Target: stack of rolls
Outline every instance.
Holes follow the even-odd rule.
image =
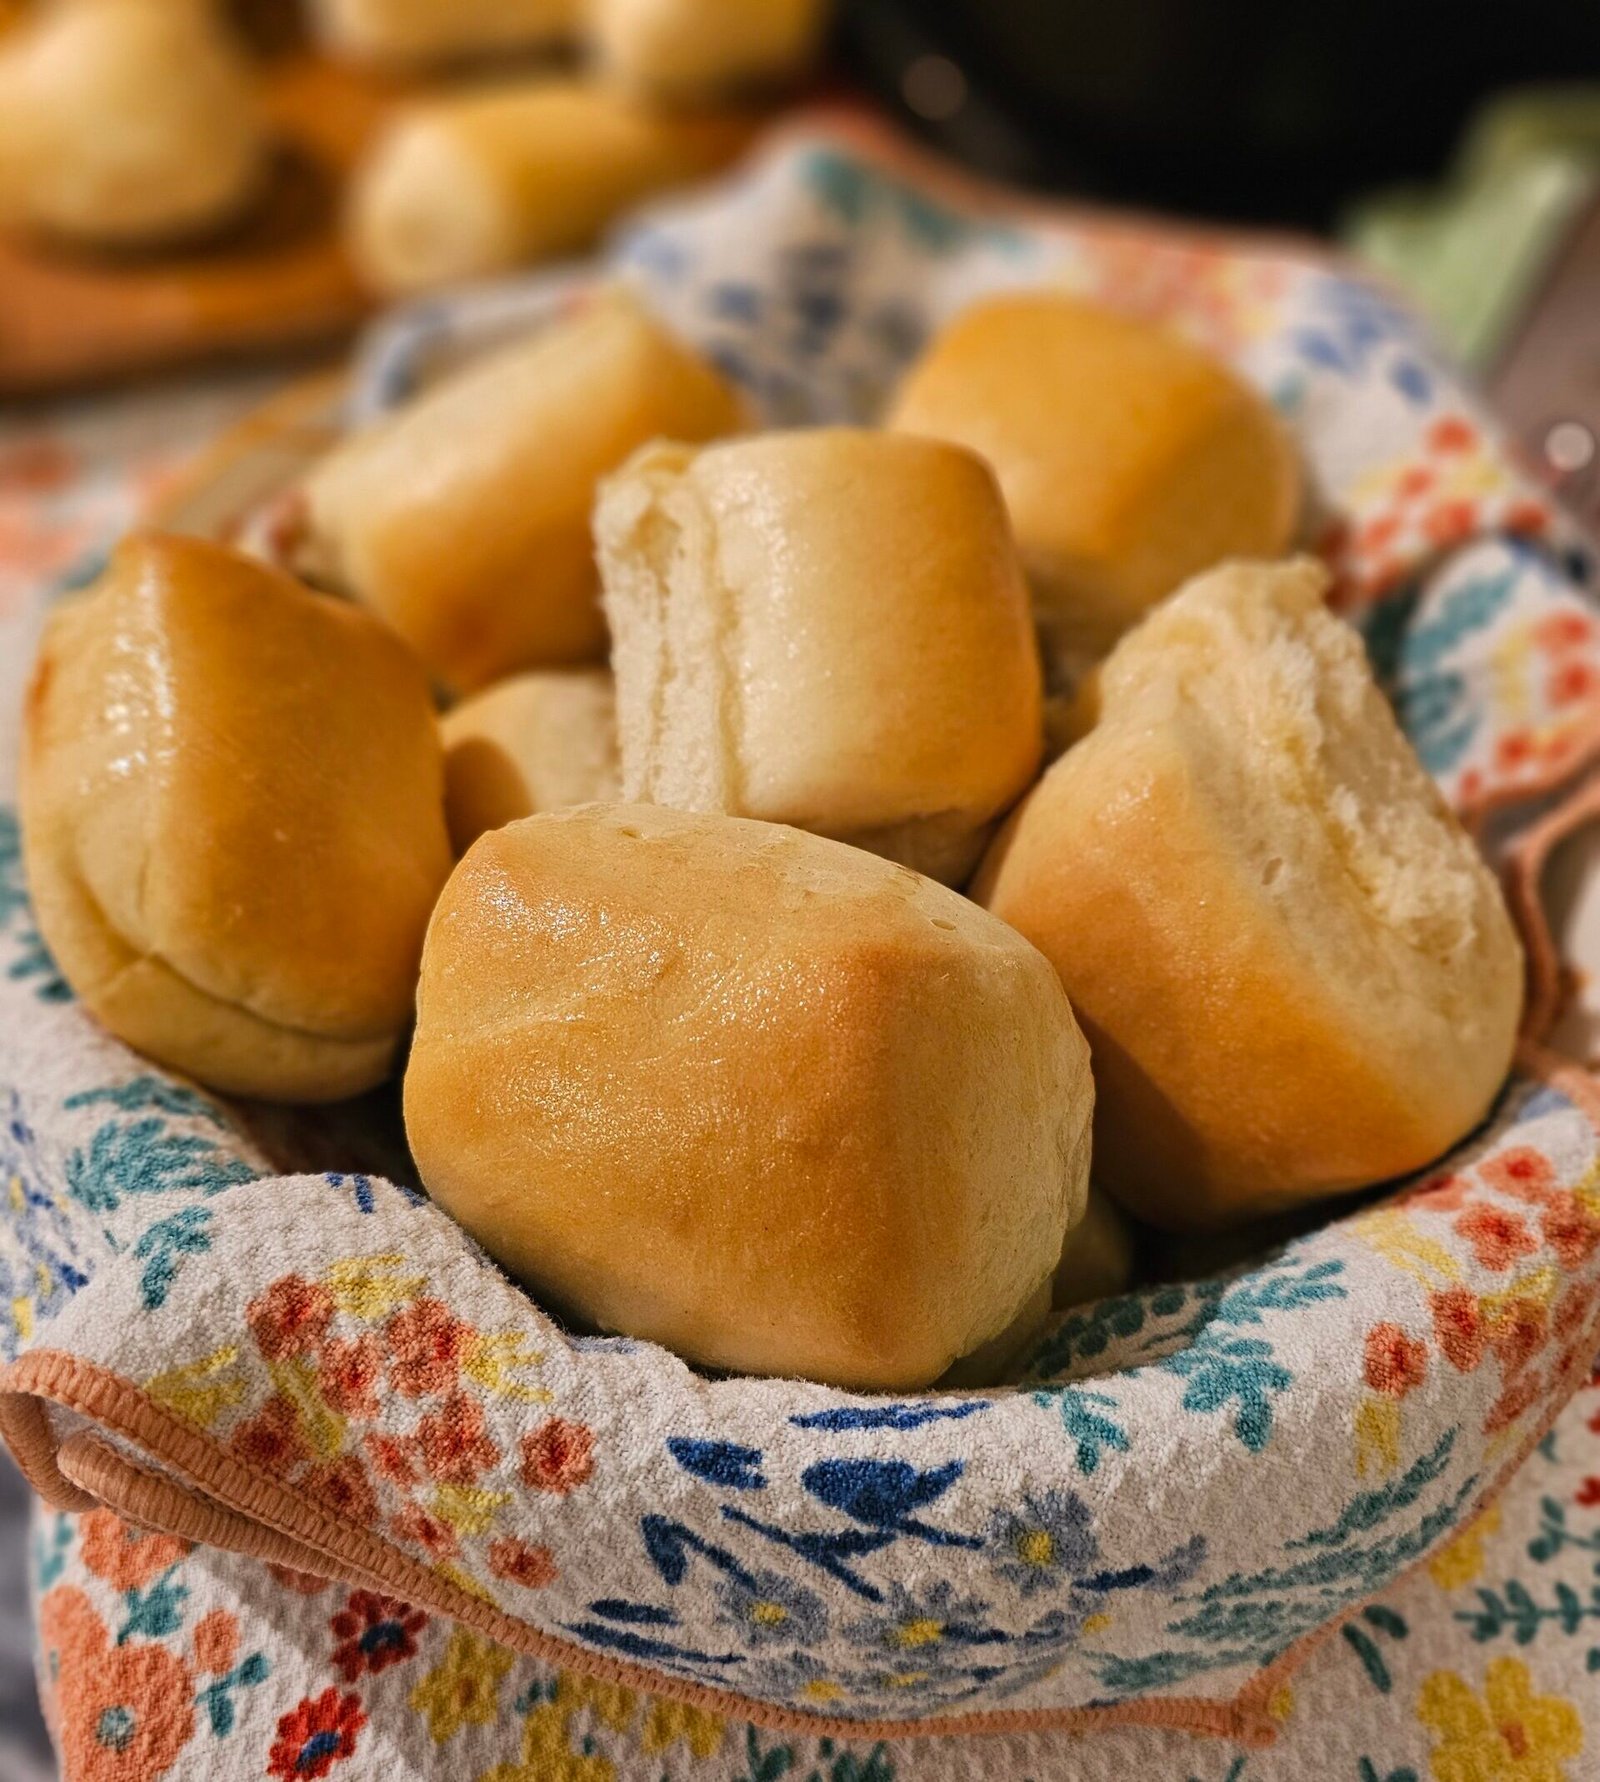
[[[1298,465],[1270,410],[1225,368],[1151,326],[1046,290],[976,306],[933,341],[878,427],[759,433],[737,391],[625,290],[603,290],[347,439],[308,472],[277,537],[293,575],[194,540],[137,536],[47,631],[30,695],[23,779],[24,854],[41,930],[87,1008],[131,1045],[226,1092],[293,1100],[349,1094],[387,1075],[405,1050],[404,1121],[432,1197],[560,1317],[660,1342],[697,1365],[896,1391],[1003,1375],[1062,1307],[1127,1286],[1151,1229],[1206,1234],[1299,1210],[1427,1165],[1481,1120],[1508,1070],[1522,1000],[1521,954],[1496,881],[1417,763],[1315,561],[1291,556]],[[1050,696],[1070,701],[1075,741],[1047,761]]]

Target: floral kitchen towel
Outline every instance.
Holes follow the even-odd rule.
[[[519,1714],[547,1732],[566,1701],[648,1696],[664,1716],[750,1726],[750,1764],[828,1765],[821,1739],[865,1765],[878,1738],[1173,1726],[1257,1746],[1279,1737],[1284,1689],[1319,1653],[1384,1649],[1357,1610],[1438,1558],[1541,1440],[1587,1371],[1600,1321],[1600,1155],[1594,1083],[1528,1045],[1490,1123],[1447,1161],[1230,1278],[1143,1289],[1061,1320],[1016,1388],[884,1400],[782,1381],[705,1380],[653,1346],[563,1333],[429,1204],[353,1123],[314,1130],[318,1163],[285,1162],[282,1131],[154,1068],[99,1032],[73,1003],[31,924],[12,819],[0,823],[0,1290],[5,1436],[47,1500],[79,1516],[105,1505],[164,1540],[243,1555],[184,1558],[198,1598],[266,1563],[410,1608],[344,1602],[348,1640],[421,1637],[547,1679]],[[1600,737],[1600,632],[1580,584],[1588,556],[1409,317],[1341,270],[1276,254],[974,212],[847,136],[804,134],[777,143],[739,182],[624,232],[611,265],[739,379],[772,420],[867,417],[931,327],[975,293],[1009,284],[1060,283],[1173,321],[1227,354],[1271,395],[1297,434],[1318,486],[1312,528],[1408,731],[1449,798],[1473,821],[1550,794],[1587,764]],[[356,399],[379,408],[476,333],[549,304],[548,280],[426,309],[375,342]],[[182,1614],[162,1638],[166,1736],[183,1720],[175,1664],[226,1720],[272,1698],[221,1638],[201,1649]],[[328,1681],[289,1709],[281,1762],[349,1759],[372,1710]],[[88,1661],[157,1636],[73,1585],[63,1636]],[[1494,1714],[1523,1687],[1505,1670],[1462,1685]],[[97,1751],[139,1736],[108,1701],[92,1732]],[[30,595],[7,635],[20,641],[38,618]]]

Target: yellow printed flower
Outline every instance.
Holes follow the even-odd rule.
[[[442,1660],[412,1691],[408,1701],[412,1711],[425,1714],[433,1742],[444,1743],[467,1725],[488,1725],[497,1717],[499,1684],[515,1662],[512,1653],[463,1627],[455,1629]]]
[[[723,1739],[724,1725],[722,1718],[682,1702],[657,1699],[652,1702],[643,1733],[643,1749],[646,1754],[655,1754],[667,1749],[680,1739],[686,1742],[693,1756],[698,1759],[710,1758],[718,1749]]]
[[[1535,1696],[1528,1667],[1519,1659],[1508,1656],[1493,1660],[1487,1668],[1482,1699],[1456,1674],[1442,1671],[1431,1674],[1423,1683],[1416,1710],[1419,1721],[1438,1736],[1431,1755],[1431,1770],[1436,1782],[1570,1782],[1564,1761],[1579,1755],[1585,1741],[1579,1716],[1570,1703],[1555,1696]]]
[[[1484,1540],[1498,1531],[1501,1523],[1501,1508],[1496,1502],[1490,1506],[1428,1560],[1427,1569],[1435,1584],[1446,1590],[1461,1588],[1482,1576],[1485,1559]]]
[[[626,1730],[635,1716],[638,1698],[633,1690],[574,1672],[562,1671],[558,1676],[555,1698],[561,1707],[570,1713],[589,1707],[600,1722],[615,1731]]]
[[[520,1764],[499,1764],[480,1777],[478,1782],[614,1782],[616,1771],[612,1760],[598,1753],[573,1752],[568,1731],[572,1712],[558,1701],[544,1703],[527,1714],[524,1730],[523,1756]]]
[[[1369,1394],[1363,1397],[1354,1418],[1355,1464],[1358,1477],[1384,1477],[1399,1465],[1402,1409],[1396,1399]]]

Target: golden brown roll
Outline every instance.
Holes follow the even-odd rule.
[[[304,489],[307,529],[294,554],[295,565],[321,584],[352,593],[378,611],[411,645],[437,679],[458,691],[469,691],[526,668],[582,662],[603,656],[605,643],[589,518],[597,481],[643,442],[662,432],[701,440],[738,428],[745,414],[737,394],[712,368],[655,322],[630,294],[619,288],[598,294],[565,317],[471,363],[386,419],[352,436],[311,471]]]
[[[1020,567],[994,477],[972,453],[937,442],[853,429],[814,429],[735,441],[701,450],[662,442],[645,449],[603,487],[594,520],[614,655],[624,796],[671,806],[779,821],[848,841],[955,884],[972,869],[991,823],[1030,783],[1042,751],[1039,672]]]
[[[335,53],[383,64],[437,63],[498,50],[523,50],[561,43],[575,35],[584,14],[583,0],[315,0],[311,14],[319,38]]]
[[[225,549],[191,539],[150,534],[125,539],[94,589],[57,610],[45,632],[27,700],[21,782],[24,864],[41,934],[78,997],[113,1033],[141,1051],[222,1091],[271,1099],[327,1101],[358,1092],[386,1076],[410,1014],[424,925],[451,863],[443,815],[441,747],[424,677],[404,647],[374,618]]]
[[[585,250],[618,214],[652,194],[709,173],[736,155],[751,133],[747,119],[721,114],[673,115],[655,110],[607,86],[572,80],[541,77],[414,102],[400,112],[356,179],[349,222],[349,243],[358,268],[374,289],[385,294],[406,293],[506,272],[545,258]]]
[[[1326,570],[1305,560],[1279,565],[1229,564],[1191,583],[1124,640],[1101,670],[1099,724],[1048,771],[997,839],[973,892],[1029,938],[1055,963],[1092,1047],[1097,1088],[1095,1178],[1140,1216],[1170,1229],[1202,1229],[1415,1171],[1460,1139],[1483,1117],[1510,1064],[1522,995],[1522,957],[1497,884],[1417,761],[1372,679],[1358,636],[1323,608]]]
[[[1219,362],[1169,331],[1059,293],[1034,291],[987,299],[968,308],[940,333],[905,379],[892,407],[890,426],[965,444],[993,464],[1008,505],[1034,594],[1046,655],[1083,660],[1103,653],[1121,632],[1190,577],[1228,557],[1273,557],[1289,546],[1300,503],[1300,474],[1290,442],[1263,399]]]
[[[727,89],[774,82],[794,74],[808,60],[820,35],[827,9],[824,0],[591,0],[589,26],[592,42],[603,70],[627,87],[672,100],[695,98]]]
[[[21,23],[0,45],[0,220],[77,243],[113,247],[158,243],[209,231],[237,215],[255,196],[266,169],[268,142],[247,62],[226,37],[206,0],[63,0]]]
[[[454,707],[440,722],[445,751],[446,812],[453,845],[458,856],[481,834],[522,817],[591,802],[617,800],[619,792],[613,685],[609,670],[594,668],[533,672],[498,683]]]
[[[1002,1331],[1050,1276],[1083,1199],[1092,1090],[1086,1049],[1052,971],[1020,937],[959,896],[882,859],[783,827],[641,806],[593,806],[526,819],[480,838],[454,872],[429,926],[405,1096],[407,1136],[431,1196],[546,1303],[599,1327],[661,1342],[698,1365],[888,1389],[917,1388]]]

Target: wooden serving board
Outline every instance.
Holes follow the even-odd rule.
[[[97,256],[0,236],[0,397],[41,393],[181,362],[332,339],[357,324],[371,308],[341,248],[340,216],[348,172],[398,90],[320,59],[298,54],[265,65],[264,100],[280,142],[268,187],[249,216],[227,235],[205,243],[145,255]]]

